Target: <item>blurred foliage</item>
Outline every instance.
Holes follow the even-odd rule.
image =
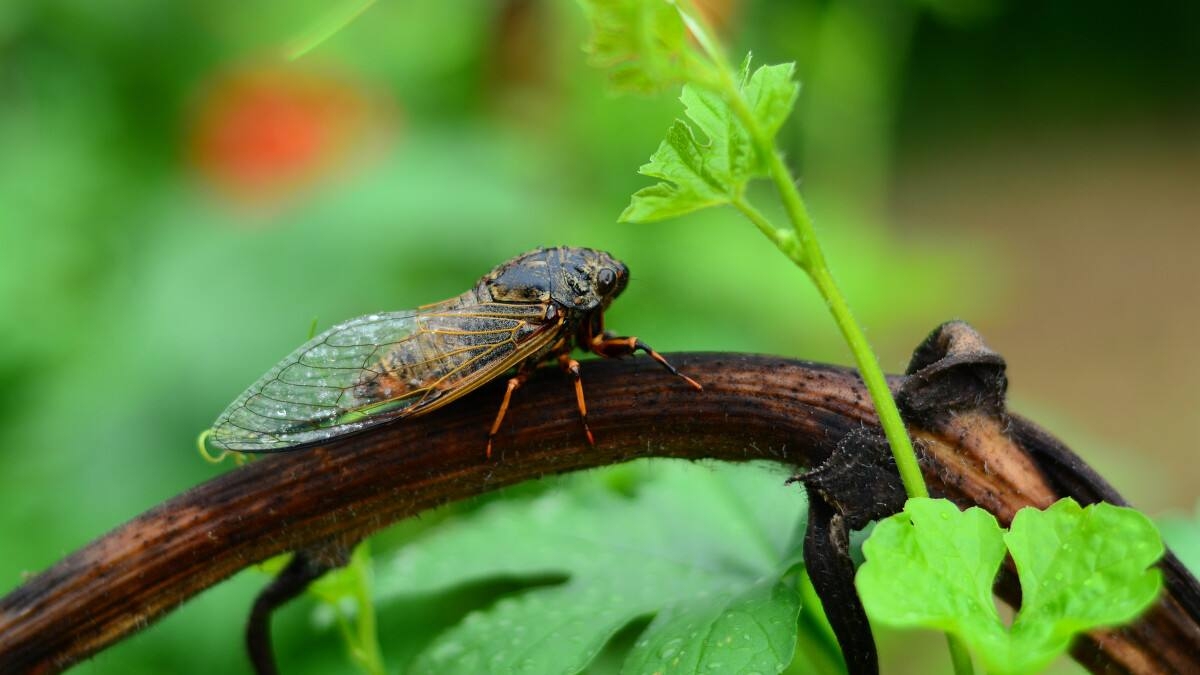
[[[573,2],[454,0],[379,3],[298,61],[281,55],[334,7],[329,0],[225,2],[10,0],[0,5],[0,482],[0,592],[135,514],[221,471],[196,460],[191,441],[238,391],[304,338],[315,315],[322,326],[369,311],[410,307],[459,293],[497,262],[537,245],[565,243],[608,249],[630,265],[635,279],[608,318],[610,327],[640,335],[662,350],[744,350],[844,362],[839,337],[802,277],[734,214],[718,211],[652,226],[617,226],[614,219],[643,180],[635,173],[678,111],[671,97],[614,99],[582,53],[583,20]],[[751,47],[764,62],[799,61],[802,112],[780,132],[817,217],[836,274],[872,337],[910,345],[938,320],[983,309],[999,289],[958,281],[989,265],[982,243],[964,238],[906,239],[887,221],[884,203],[895,150],[928,142],[949,124],[979,130],[1133,109],[1153,112],[1197,103],[1182,74],[1197,72],[1196,7],[1186,3],[1133,12],[1117,2],[1078,7],[1031,2],[709,1],[703,4],[740,53]],[[266,578],[252,570],[214,589],[145,632],[76,668],[81,673],[245,672],[240,632],[252,596]],[[302,602],[280,618],[278,648],[290,672],[334,672],[348,668],[334,632],[313,633]],[[489,582],[381,619],[389,636],[404,636],[416,626],[446,626],[510,588]],[[384,532],[375,549],[380,556],[445,515],[437,515]],[[901,369],[905,354],[884,352],[885,367]]]
[[[1190,515],[1174,514],[1160,518],[1157,523],[1166,543],[1192,573],[1200,576],[1200,502],[1197,502],[1194,513]]]
[[[788,476],[780,466],[703,466],[661,461],[639,461],[617,473],[627,483],[620,491],[596,472],[558,481],[557,489],[529,499],[509,499],[461,517],[413,541],[378,564],[378,603],[383,610],[402,614],[412,598],[441,593],[474,582],[504,579],[526,587],[490,608],[478,610],[425,646],[412,664],[412,673],[524,673],[581,672],[625,627],[655,619],[632,630],[637,637],[624,672],[654,672],[678,669],[701,672],[744,671],[777,672],[791,661],[800,599],[789,576],[800,561],[805,500],[800,490],[777,489]],[[404,653],[390,664],[402,666]]]

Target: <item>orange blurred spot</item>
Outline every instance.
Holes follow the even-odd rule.
[[[741,0],[694,0],[693,6],[700,15],[717,34],[726,38],[732,28],[736,15],[740,13],[742,4]]]
[[[223,193],[241,202],[275,203],[332,175],[360,148],[369,132],[378,131],[385,115],[362,88],[344,78],[289,66],[239,68],[213,77],[202,96],[189,135],[190,154],[195,167]]]

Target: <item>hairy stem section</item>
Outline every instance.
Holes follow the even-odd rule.
[[[750,135],[756,150],[765,163],[791,224],[791,229],[777,228],[741,195],[732,204],[798,266],[805,271],[816,285],[851,351],[869,393],[890,446],[907,493],[911,497],[928,497],[928,492],[921,474],[916,454],[878,360],[853,315],[827,264],[817,239],[811,218],[790,172],[773,141],[763,130],[733,76],[733,69],[705,24],[690,8],[680,8],[684,21],[714,64],[717,75],[715,85],[726,99],[731,109]]]

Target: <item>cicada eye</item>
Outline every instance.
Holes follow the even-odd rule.
[[[606,295],[612,291],[616,282],[616,273],[610,268],[605,267],[600,269],[597,274],[597,289],[600,294]]]

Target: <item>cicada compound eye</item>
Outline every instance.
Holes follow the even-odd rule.
[[[607,295],[614,289],[616,282],[616,274],[614,270],[605,266],[599,270],[597,274],[597,289],[600,294]]]

